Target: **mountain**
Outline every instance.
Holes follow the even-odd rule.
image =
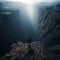
[[[41,40],[44,44],[48,52],[55,54],[60,54],[60,47],[59,49],[60,45],[60,16],[59,18],[60,14],[60,3],[58,3],[55,5],[45,7],[45,9],[41,10],[39,7],[39,12],[40,10],[39,14],[39,18],[38,16],[39,22],[40,25],[39,26],[39,32],[40,42]],[[40,12],[41,12],[42,13],[40,13]]]
[[[38,28],[38,32],[34,33],[34,30],[31,23],[30,24],[29,19],[25,11],[26,10],[24,6],[26,6],[26,5],[21,3],[7,2],[0,2],[0,48],[1,52],[0,52],[2,55],[6,53],[10,50],[10,45],[15,42],[19,41],[26,42],[27,38],[30,36],[31,36],[33,41],[38,41],[38,40],[42,42],[44,44],[45,48],[48,53],[57,54],[57,55],[60,54],[60,3],[40,3],[34,4],[35,8],[36,8],[37,16],[37,20],[39,23],[37,24],[39,24]],[[38,34],[40,35],[38,36],[37,38],[37,33],[39,33]],[[12,5],[13,3],[13,7]]]

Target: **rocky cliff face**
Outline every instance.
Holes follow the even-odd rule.
[[[48,52],[49,51],[50,52],[59,54],[60,52],[59,49],[60,50],[59,46],[60,48],[60,4],[56,4],[58,5],[51,6],[47,6],[42,13],[41,15],[40,13],[39,22],[40,20],[39,31],[40,39],[44,44]],[[57,52],[59,51],[59,53]]]
[[[42,6],[42,4],[40,7],[40,3],[37,7],[38,14],[37,19],[38,21],[39,19],[39,26],[38,30],[39,28],[38,34],[39,32],[39,40],[44,44],[44,48],[45,46],[47,52],[52,53],[54,54],[48,54],[48,56],[49,56],[51,60],[56,60],[54,59],[59,60],[60,59],[60,55],[57,54],[60,54],[60,5],[58,2],[58,4],[46,6],[46,4]],[[0,43],[0,49],[2,49],[4,51],[8,51],[10,46],[12,42],[18,42],[16,41],[20,40],[26,41],[26,39],[22,37],[26,35],[23,34],[25,34],[24,30],[25,29],[26,29],[25,31],[28,30],[26,31],[30,30],[28,31],[32,31],[32,28],[31,28],[27,30],[27,29],[23,27],[25,26],[23,24],[24,23],[25,23],[25,21],[23,22],[22,21],[22,27],[21,24],[20,26],[21,20],[23,21],[25,19],[23,18],[24,19],[20,18],[23,16],[20,17],[20,15],[19,10],[11,9],[10,8],[5,6],[4,8],[0,7],[0,40],[1,38]],[[13,49],[7,54],[3,57],[1,58],[2,60],[7,58],[7,60],[10,58],[12,58],[9,60],[14,59],[15,59],[17,55],[19,60],[21,58],[19,57],[23,54],[23,56],[25,51],[25,49],[23,52],[21,55],[19,54],[21,50],[20,51],[20,47],[18,48],[18,46],[17,45],[16,49],[18,49],[16,52],[14,49],[15,49],[15,48],[11,48]],[[25,57],[21,59],[23,59],[26,58],[25,60],[27,59],[29,60],[30,57],[31,57],[31,59],[34,57],[36,60],[37,60],[37,58],[38,56],[38,60],[39,60],[43,59],[41,60],[45,59],[41,57],[44,57],[42,56],[44,54],[38,52],[41,50],[39,49],[41,48],[36,47],[35,51],[34,49],[35,53],[34,56],[32,57],[30,54],[28,57],[29,57],[28,59],[27,57],[27,56],[24,56]],[[17,23],[17,18],[20,22],[20,24],[18,21]],[[16,53],[18,51],[19,52],[16,56]],[[29,33],[27,32],[27,36]],[[32,35],[34,35],[33,32]],[[42,50],[46,51],[44,49]],[[39,54],[43,54],[42,55],[41,55]],[[46,58],[45,54],[44,55]],[[36,37],[35,35],[34,37]],[[25,48],[25,46],[23,47]],[[1,54],[1,50],[0,52]],[[2,7],[2,4],[1,5]]]

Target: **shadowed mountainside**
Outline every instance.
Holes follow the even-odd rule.
[[[30,23],[28,22],[27,22],[28,20],[29,19],[24,17],[24,19],[21,15],[21,11],[23,6],[21,5],[20,4],[20,10],[18,9],[19,7],[16,6],[17,8],[14,7],[15,8],[12,7],[11,9],[11,3],[7,8],[6,6],[10,3],[8,3],[4,5],[3,6],[4,2],[3,4],[1,2],[0,5],[0,48],[1,52],[0,50],[1,55],[3,55],[2,52],[6,52],[5,53],[9,51],[10,49],[10,45],[14,42],[21,41],[26,42],[27,38],[31,35],[33,38],[33,40],[38,40],[39,39],[39,41],[41,41],[43,43],[46,50],[49,54],[48,55],[51,59],[52,60],[56,60],[54,59],[59,60],[60,58],[60,3],[59,3],[48,5],[47,6],[45,2],[44,6],[41,2],[41,4],[39,3],[35,5],[37,10],[37,15],[38,13],[37,19],[39,22],[39,26],[37,34],[38,33],[39,33],[39,37],[40,38],[37,38],[35,33],[33,33],[33,30]],[[16,4],[15,2],[14,4]],[[26,21],[27,23],[26,25]],[[29,28],[28,26],[29,24]]]
[[[44,45],[46,48],[48,52],[56,54],[60,54],[60,3],[57,4],[52,6],[48,6],[43,10],[45,11],[41,11],[43,12],[39,15],[39,20],[40,22],[39,25],[40,23],[39,28],[40,42],[41,40],[44,44]],[[39,11],[40,11],[40,10],[39,9]]]

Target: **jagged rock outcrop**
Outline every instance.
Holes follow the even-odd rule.
[[[24,43],[19,41],[18,43],[13,43],[11,47],[12,48],[9,53],[5,54],[5,56],[1,57],[1,60],[48,60],[48,57],[46,52],[40,42],[33,42],[31,43],[31,47],[29,47],[28,43]]]
[[[39,36],[40,36],[40,41],[42,41],[44,44],[45,47],[49,53],[50,52],[50,53],[59,54],[60,53],[60,49],[54,48],[55,46],[59,46],[60,45],[60,41],[59,40],[60,40],[60,4],[58,3],[54,5],[48,6],[45,9],[42,10],[43,12],[40,14],[39,21],[40,21],[40,26],[39,26]],[[54,49],[52,49],[53,47]],[[52,47],[52,48],[51,47]],[[50,48],[51,48],[51,49]],[[59,52],[58,52],[59,51]]]

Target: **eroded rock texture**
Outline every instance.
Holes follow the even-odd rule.
[[[42,13],[42,15],[41,13],[39,19],[40,23],[39,29],[40,41],[42,41],[43,42],[48,52],[58,54],[60,54],[60,4],[58,4],[51,6],[47,6]]]
[[[5,54],[5,56],[1,57],[1,60],[48,60],[48,57],[46,52],[43,47],[39,41],[37,42],[33,42],[29,45],[28,43],[24,43],[19,41],[18,43],[13,43],[11,47],[12,48],[9,53]]]

